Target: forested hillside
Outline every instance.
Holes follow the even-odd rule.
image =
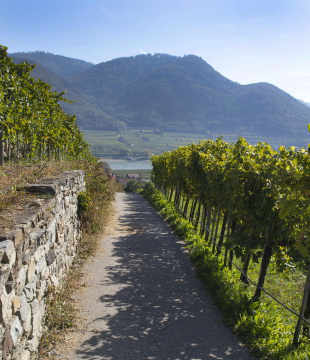
[[[77,100],[77,104],[70,105],[71,111],[76,112],[78,124],[84,129],[124,131],[127,127],[133,129],[159,129],[165,131],[173,131],[209,134],[218,134],[255,135],[273,137],[286,137],[308,142],[307,126],[310,121],[310,110],[307,106],[273,85],[266,83],[241,85],[226,78],[216,71],[202,59],[193,55],[178,57],[165,54],[145,55],[117,59],[95,65],[67,58],[62,62],[63,58],[47,53],[29,53],[13,54],[14,61],[18,61],[16,57],[34,58],[37,63],[43,62],[44,67],[38,65],[33,74],[35,78],[39,77],[53,85],[55,89],[68,89],[67,98]],[[58,74],[67,74],[66,78],[55,74],[57,69]],[[56,68],[55,73],[51,72],[54,65]],[[49,66],[50,71],[43,68]]]
[[[299,100],[300,102],[308,107],[310,107],[310,103],[302,101],[303,100]]]
[[[263,83],[247,85],[240,85],[227,79],[217,72],[203,60],[195,56],[187,56],[168,63],[151,71],[141,78],[111,92],[104,97],[98,97],[98,105],[107,112],[125,122],[130,126],[139,128],[144,125],[153,128],[159,128],[166,131],[201,131],[215,133],[229,133],[240,132],[250,134],[260,134],[266,136],[273,136],[276,132],[278,136],[300,136],[306,131],[310,118],[310,111],[291,96],[270,84]]]
[[[37,64],[40,64],[55,74],[61,76],[65,77],[69,77],[74,75],[93,66],[94,64],[81,60],[67,57],[59,55],[55,55],[51,53],[42,51],[37,51],[35,52],[21,52],[12,54],[8,54],[9,56],[27,59]]]
[[[106,130],[121,130],[126,129],[126,125],[106,113],[96,106],[96,98],[83,93],[79,88],[74,85],[70,79],[57,75],[39,63],[37,63],[31,74],[35,80],[40,79],[52,85],[54,91],[59,92],[65,90],[67,91],[64,97],[69,100],[74,102],[69,104],[67,103],[62,104],[62,108],[67,112],[73,114],[77,114],[78,124],[84,128]],[[11,57],[16,64],[26,61],[32,64],[36,63],[32,60],[16,56],[15,54]],[[63,73],[64,69],[61,68],[58,70]],[[66,69],[67,64],[65,64]]]

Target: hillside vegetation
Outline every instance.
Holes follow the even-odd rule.
[[[165,54],[141,55],[125,58],[120,58],[94,65],[76,60],[45,53],[38,52],[12,54],[15,62],[21,57],[29,59],[39,64],[33,71],[33,76],[47,81],[56,88],[68,89],[67,97],[78,101],[71,109],[76,112],[78,125],[85,130],[98,130],[123,132],[127,129],[157,129],[168,132],[200,133],[205,138],[211,133],[218,135],[222,133],[247,136],[258,136],[262,141],[266,137],[283,138],[291,138],[296,146],[305,146],[308,142],[307,126],[310,121],[310,109],[305,105],[280,89],[268,83],[241,85],[224,77],[201,58],[193,55],[178,57]]]
[[[95,64],[81,60],[67,57],[59,55],[55,55],[51,53],[42,51],[37,51],[33,52],[20,52],[12,54],[9,54],[9,56],[13,56],[17,58],[23,58],[32,61],[37,64],[40,64],[55,74],[60,76],[67,77],[72,76],[76,74],[93,66]]]

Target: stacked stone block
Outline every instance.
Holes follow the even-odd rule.
[[[2,212],[1,218],[5,217],[6,225],[0,233],[0,344],[0,359],[7,360],[30,360],[37,351],[42,332],[46,303],[46,293],[49,287],[57,287],[60,282],[66,274],[77,252],[77,246],[81,236],[77,211],[78,207],[78,193],[85,191],[84,171],[72,171],[63,173],[59,178],[45,180],[37,184],[28,186],[26,190],[35,194],[34,200],[27,206]]]

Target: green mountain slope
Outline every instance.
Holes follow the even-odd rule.
[[[53,86],[51,87],[58,92],[66,91],[65,98],[74,102],[69,104],[64,102],[61,104],[63,109],[68,113],[77,115],[77,122],[80,127],[84,129],[112,130],[119,131],[126,129],[126,124],[125,124],[105,113],[99,108],[96,105],[96,99],[92,96],[87,95],[83,93],[68,79],[55,74],[47,69],[37,62],[36,66],[32,72],[33,79],[39,79]],[[14,56],[13,54],[12,58],[15,63],[26,61],[31,64],[36,64],[33,60]]]
[[[226,78],[216,71],[202,59],[193,55],[178,57],[165,54],[141,55],[113,60],[95,65],[88,64],[86,69],[66,78],[58,75],[38,65],[33,74],[52,85],[58,91],[67,90],[69,99],[77,100],[76,104],[64,105],[66,111],[77,114],[77,122],[83,129],[109,130],[136,129],[147,128],[190,133],[212,134],[255,135],[262,137],[283,137],[306,141],[309,137],[307,127],[310,122],[310,109],[299,101],[273,85],[264,83],[241,85]],[[36,53],[39,65],[42,57],[47,63],[55,61],[55,55]],[[59,65],[57,71],[64,71],[66,65]],[[51,60],[45,60],[50,56]]]
[[[167,131],[171,130],[192,131],[207,129],[206,125],[211,116],[217,113],[220,100],[228,101],[230,93],[240,86],[222,76],[200,58],[193,56],[188,56],[183,58],[178,58],[151,71],[144,76],[111,93],[105,98],[98,100],[98,106],[105,108],[107,112],[119,117],[129,125],[135,127],[140,127],[142,123],[150,127],[160,128]]]
[[[302,101],[303,100],[299,100],[301,103],[308,107],[310,107],[310,103]]]
[[[98,100],[114,91],[123,87],[132,82],[136,81],[154,69],[175,60],[175,56],[164,54],[156,54],[154,55],[140,55],[132,57],[123,58],[119,58],[103,63],[98,64],[72,77],[71,81],[86,94],[94,95]]]
[[[307,126],[310,121],[310,110],[305,106],[285,92],[272,85],[265,83],[242,85],[229,80],[216,71],[202,59],[192,55],[181,58],[168,56],[149,56],[141,55],[136,57],[118,59],[97,65],[88,70],[81,73],[72,78],[74,84],[96,98],[97,104],[103,111],[124,122],[131,128],[151,127],[171,131],[229,133],[258,134],[264,136],[284,136],[294,137],[307,136]],[[99,75],[94,82],[95,74]]]
[[[10,54],[8,55],[11,57],[27,59],[40,64],[55,74],[64,77],[68,77],[72,76],[93,66],[94,64],[81,60],[53,54],[48,52],[40,51],[34,52],[22,52]]]
[[[267,83],[257,83],[259,84],[244,85],[239,94],[235,94],[233,98],[234,111],[229,111],[227,117],[239,122],[238,126],[245,128],[249,133],[251,129],[258,134],[277,137],[281,136],[292,137],[308,137],[307,127],[310,121],[310,109],[305,106],[287,93],[272,85]]]

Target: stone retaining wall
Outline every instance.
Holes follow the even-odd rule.
[[[1,263],[0,276],[0,340],[2,345],[0,349],[0,359],[29,360],[36,353],[42,333],[42,323],[45,315],[46,295],[47,289],[52,286],[56,287],[68,270],[77,252],[77,245],[80,239],[79,223],[77,213],[78,202],[77,198],[79,193],[85,190],[84,171],[73,171],[64,173],[56,179],[45,180],[35,185],[29,185],[27,191],[34,193],[33,201],[27,206],[13,210],[1,211],[0,216],[0,259]]]

